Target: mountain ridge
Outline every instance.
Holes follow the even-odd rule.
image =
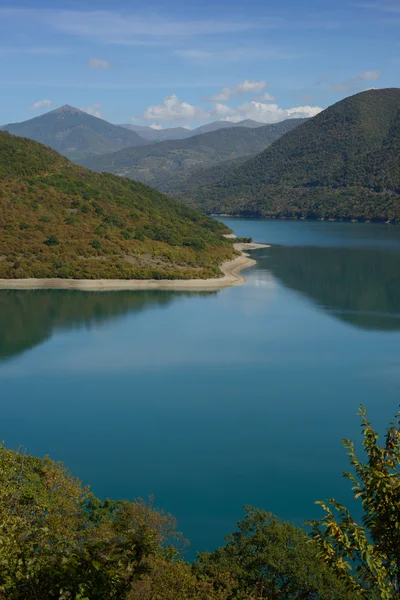
[[[156,129],[149,126],[130,124],[122,124],[121,126],[136,132],[146,139],[157,142],[171,140],[184,139],[221,129],[238,127],[256,128],[266,125],[250,119],[246,119],[237,123],[228,121],[215,121],[193,129],[190,129],[182,127],[175,127],[163,129]]]
[[[81,110],[68,105],[64,105],[42,115],[20,123],[12,123],[3,125],[0,129],[16,135],[34,140],[50,147],[73,160],[87,156],[115,151],[125,147],[144,145],[150,143],[136,133],[110,123],[98,117],[93,116]]]
[[[255,154],[263,149],[284,133],[298,126],[304,120],[300,119],[289,119],[279,123],[256,128],[234,127],[225,128],[190,137],[184,140],[170,140],[142,147],[124,149],[114,153],[96,157],[90,157],[80,162],[86,167],[96,171],[105,171],[135,179],[151,185],[162,191],[171,188],[171,179],[189,176],[194,170],[225,161]]]
[[[333,218],[396,221],[400,219],[400,88],[363,91],[340,101],[281,137],[265,150],[232,170],[214,176],[212,182],[207,172],[195,182],[184,182],[175,196],[210,213],[225,213],[264,217]]]

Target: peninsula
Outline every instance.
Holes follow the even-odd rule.
[[[95,173],[73,164],[53,150],[34,141],[0,131],[0,288],[36,288],[123,289],[158,288],[171,289],[212,289],[240,283],[239,270],[252,263],[234,247],[234,240],[223,237],[231,231],[223,224],[143,184],[105,173]]]

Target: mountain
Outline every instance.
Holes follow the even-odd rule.
[[[32,139],[51,147],[72,160],[81,159],[86,156],[112,152],[126,147],[143,145],[150,142],[145,140],[135,132],[111,124],[104,120],[90,115],[80,110],[67,105],[24,122],[5,125],[0,128],[15,135]]]
[[[128,129],[135,132],[145,139],[151,141],[158,142],[167,140],[182,139],[193,136],[192,130],[181,127],[168,128],[159,130],[148,126],[143,126],[131,124],[123,124],[119,126]]]
[[[262,127],[263,124],[250,119],[247,119],[237,123],[226,121],[216,121],[196,128],[192,130],[182,127],[169,128],[158,130],[148,126],[143,126],[131,124],[127,124],[119,125],[136,132],[142,137],[148,140],[157,142],[167,140],[184,139],[205,133],[216,131],[220,129],[226,129],[236,127],[242,127],[253,128]]]
[[[184,182],[176,196],[189,203],[193,203],[208,212],[217,212],[269,217],[294,217],[393,220],[400,220],[400,89],[382,89],[366,91],[345,99],[330,107],[282,137],[264,151],[235,168],[222,171],[219,177],[215,172],[213,178],[206,172],[195,181]]]
[[[226,129],[234,127],[240,127],[255,128],[264,126],[263,124],[250,119],[247,119],[236,123],[228,121],[217,121],[204,125],[192,130],[192,135],[197,135],[214,131],[221,129]]]
[[[54,151],[34,141],[0,132],[0,278],[47,278],[51,277],[85,279],[117,278],[124,279],[171,279],[204,278],[220,274],[218,265],[233,255],[232,243],[220,235],[228,230],[224,225],[142,184],[108,174],[97,174],[75,165]]]
[[[175,189],[181,178],[190,177],[194,170],[215,164],[220,162],[245,156],[250,156],[259,152],[286,132],[298,126],[302,119],[292,119],[277,124],[254,128],[232,127],[194,136],[184,140],[172,140],[135,148],[129,148],[114,153],[101,156],[87,158],[80,162],[85,166],[96,171],[106,171],[125,176],[147,183],[160,190],[169,189]]]

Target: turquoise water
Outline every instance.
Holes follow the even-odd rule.
[[[258,265],[246,271],[247,284],[215,293],[195,294],[148,292],[91,293],[46,291],[30,292],[0,292],[0,437],[10,447],[26,446],[29,452],[62,460],[98,495],[117,498],[155,495],[155,503],[176,515],[183,533],[191,540],[191,556],[197,550],[216,547],[234,527],[244,504],[256,504],[298,524],[320,514],[314,500],[335,496],[349,503],[348,487],[340,473],[348,467],[340,439],[346,437],[359,438],[359,424],[355,413],[360,402],[365,404],[378,428],[383,429],[399,405],[400,361],[400,228],[372,225],[226,219],[235,232],[274,246],[254,253]]]

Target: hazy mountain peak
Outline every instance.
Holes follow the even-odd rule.
[[[142,145],[149,143],[136,133],[110,123],[69,105],[64,105],[54,110],[24,122],[5,125],[1,128],[17,136],[30,138],[51,147],[73,160],[87,156],[112,152],[124,148]]]
[[[80,114],[88,114],[83,111],[67,104],[66,104],[50,112],[57,113],[61,113]]]

